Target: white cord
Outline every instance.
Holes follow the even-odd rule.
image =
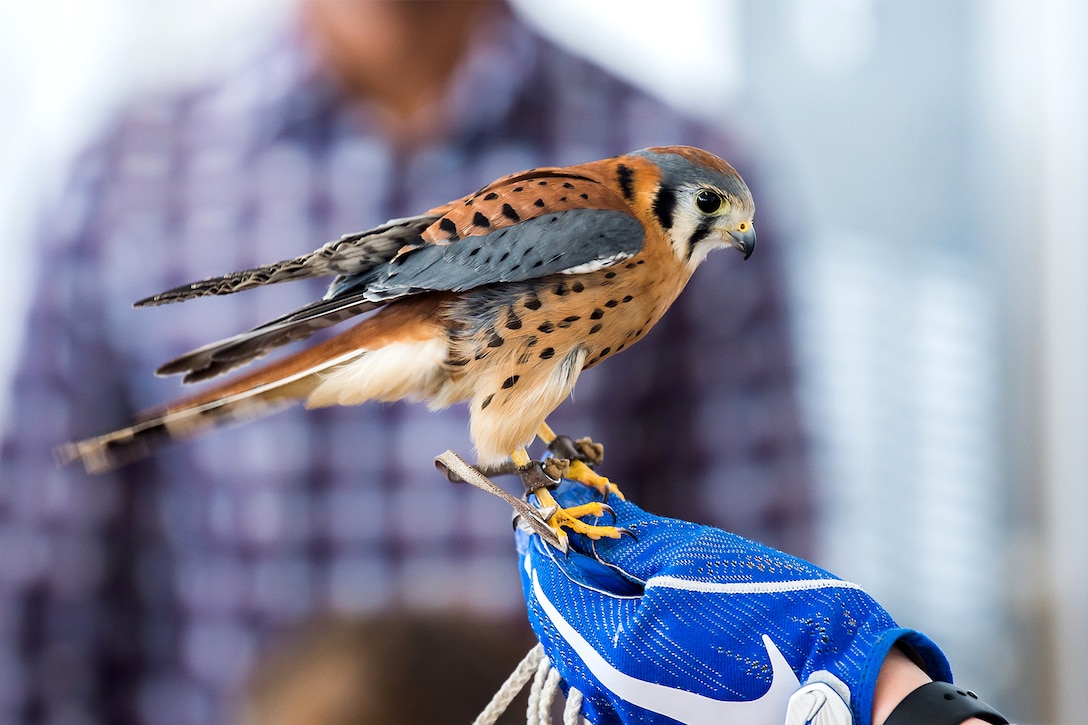
[[[559,690],[560,675],[544,654],[543,645],[537,644],[518,665],[472,725],[494,725],[528,681],[532,680],[526,716],[528,725],[550,725],[552,705]],[[576,688],[570,687],[563,713],[563,725],[581,725],[586,722],[581,715],[583,696]]]
[[[527,721],[527,725],[542,725],[540,717],[540,702],[544,690],[544,686],[551,668],[551,664],[546,656],[542,656],[537,668],[530,687],[527,711],[526,715]]]
[[[529,680],[538,669],[541,661],[547,662],[542,645],[537,644],[518,665],[474,722],[474,725],[493,725],[498,719]]]
[[[548,662],[549,668],[543,686],[538,703],[537,720],[529,725],[549,725],[552,720],[551,716],[552,706],[559,691],[559,683],[561,678],[557,670],[551,667],[550,662]]]
[[[581,709],[583,701],[583,695],[577,688],[571,687],[568,690],[567,698],[563,714],[563,725],[581,725],[586,722],[581,714]]]

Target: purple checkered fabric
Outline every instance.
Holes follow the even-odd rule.
[[[243,427],[218,432],[100,478],[54,467],[50,449],[62,441],[107,431],[181,392],[178,382],[153,377],[154,367],[178,353],[260,323],[316,298],[324,285],[299,283],[151,310],[131,310],[130,302],[180,283],[303,253],[332,238],[462,196],[498,176],[534,166],[579,163],[652,145],[693,144],[719,152],[751,179],[752,167],[715,132],[686,119],[644,93],[540,39],[513,18],[502,17],[459,68],[445,102],[446,135],[428,146],[398,150],[382,139],[372,110],[346,98],[317,71],[306,43],[290,34],[275,49],[205,88],[148,99],[131,106],[75,166],[70,188],[40,240],[41,271],[13,391],[12,415],[0,462],[0,722],[215,722],[266,636],[317,611],[366,612],[407,607],[468,609],[498,617],[521,616],[523,609],[508,509],[477,490],[446,483],[433,468],[432,457],[449,447],[471,457],[465,409],[429,413],[424,407],[398,404],[315,411],[295,409]],[[551,420],[558,430],[608,443],[604,471],[648,510],[717,525],[804,555],[810,550],[814,508],[791,371],[789,331],[769,212],[759,219],[761,248],[747,264],[734,254],[714,254],[673,309],[641,345],[583,376],[574,396]]]

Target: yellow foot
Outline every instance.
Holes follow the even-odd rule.
[[[534,492],[541,505],[541,510],[548,524],[565,543],[568,531],[584,535],[593,540],[604,538],[618,539],[628,531],[620,527],[588,524],[579,519],[590,516],[599,517],[612,513],[611,507],[599,502],[592,502],[568,508],[560,507],[548,489],[540,489]]]
[[[559,436],[544,422],[538,429],[537,436],[546,443],[552,452],[560,461],[571,460],[568,468],[557,474],[547,470],[553,479],[561,476],[582,483],[595,489],[606,499],[609,494],[615,494],[622,500],[626,500],[620,489],[607,478],[595,473],[592,467],[597,465],[603,460],[604,446],[586,437],[574,441],[565,436]]]
[[[626,500],[619,488],[607,478],[596,473],[584,462],[576,460],[570,464],[566,477],[591,487],[600,492],[607,499],[608,494],[614,494],[622,500]]]
[[[551,457],[545,460],[540,464],[546,475],[553,480],[564,478],[578,482],[595,489],[607,500],[608,495],[615,494],[622,500],[626,500],[619,488],[607,478],[596,473],[584,462],[579,460],[571,461],[567,459]]]
[[[537,521],[543,520],[559,540],[559,550],[567,551],[568,544],[568,532],[578,533],[594,540],[605,538],[619,539],[625,534],[634,536],[629,530],[612,525],[604,526],[585,523],[580,518],[590,516],[599,517],[609,514],[615,523],[614,511],[604,502],[592,502],[568,508],[561,507],[549,490],[559,478],[565,477],[586,482],[604,493],[616,492],[620,496],[618,489],[605,478],[597,475],[584,463],[577,461],[572,466],[566,459],[550,458],[541,465],[532,461],[523,447],[512,452],[511,459],[521,477],[526,490],[537,497],[539,504]],[[581,477],[570,476],[572,471]]]

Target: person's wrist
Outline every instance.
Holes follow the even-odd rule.
[[[872,725],[883,725],[893,711],[905,697],[919,687],[932,681],[930,677],[897,647],[892,647],[881,666],[873,696]]]
[[[886,658],[879,673],[873,700],[872,725],[883,725],[890,715],[904,698],[916,689],[932,681],[930,677],[897,647],[893,647]],[[973,717],[962,721],[962,725],[987,725],[986,721]]]
[[[940,681],[932,680],[900,651],[893,649],[894,657],[890,654],[881,669],[877,679],[885,679],[879,692],[874,692],[873,705],[873,725],[886,725],[893,722],[897,725],[917,725],[921,723],[939,722],[943,725],[991,725],[995,723],[1009,723],[1004,716],[979,699],[975,693]],[[912,681],[917,681],[919,674],[924,679],[923,683],[911,688]],[[916,672],[911,671],[912,665]]]

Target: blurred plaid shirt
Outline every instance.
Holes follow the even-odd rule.
[[[477,490],[445,482],[432,465],[433,456],[449,447],[471,457],[465,408],[430,414],[423,406],[370,404],[360,408],[288,412],[173,447],[153,459],[100,478],[54,467],[50,449],[62,441],[108,431],[181,392],[177,381],[154,378],[154,367],[176,354],[260,323],[316,298],[323,284],[297,283],[178,306],[134,311],[131,301],[187,281],[296,255],[344,233],[430,208],[519,169],[588,161],[652,145],[693,144],[719,152],[751,179],[753,169],[713,131],[536,36],[514,18],[501,17],[503,27],[484,32],[455,75],[442,111],[448,123],[441,141],[406,151],[384,141],[372,109],[341,94],[319,71],[304,40],[294,37],[206,88],[144,100],[128,108],[76,166],[68,192],[37,248],[41,271],[13,391],[12,412],[0,462],[0,721],[196,723],[220,720],[227,699],[268,635],[319,611],[364,612],[412,607],[468,609],[504,619],[523,612],[507,508]],[[724,527],[803,555],[812,542],[813,498],[795,394],[784,285],[765,207],[759,218],[761,247],[749,263],[729,254],[712,255],[672,310],[642,344],[582,378],[572,399],[550,420],[556,429],[606,443],[605,472],[644,508]]]

